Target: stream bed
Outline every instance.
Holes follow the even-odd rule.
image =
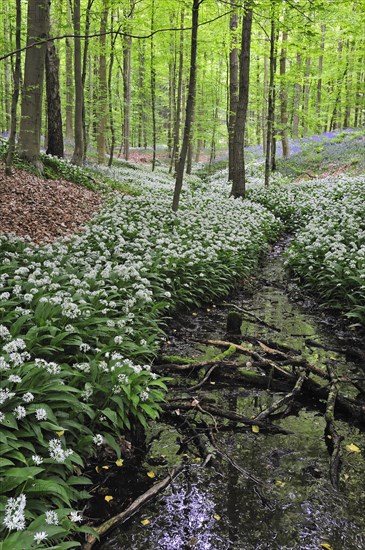
[[[169,395],[172,404],[179,399],[190,400],[195,408],[188,418],[178,405],[162,414],[160,421],[153,424],[142,466],[149,482],[164,478],[172,468],[182,463],[186,466],[165,491],[112,533],[98,547],[103,550],[226,550],[318,549],[349,550],[365,549],[365,509],[364,424],[336,413],[335,424],[341,439],[341,467],[337,491],[330,482],[328,442],[325,435],[325,400],[295,399],[269,418],[282,434],[199,413],[199,406],[207,403],[223,411],[232,411],[252,419],[288,392],[235,381],[233,368],[231,380],[218,376],[222,366],[196,391],[186,392],[184,388],[198,381],[198,373],[183,371],[178,378],[179,388],[173,386]],[[340,392],[360,403],[362,378],[361,342],[301,295],[295,285],[286,277],[282,252],[283,244],[278,244],[271,252],[264,265],[258,269],[244,287],[225,301],[179,316],[170,323],[162,355],[198,358],[203,361],[216,356],[223,350],[202,340],[233,340],[233,335],[227,335],[226,321],[228,312],[233,310],[242,313],[241,333],[234,341],[251,346],[252,337],[295,353],[325,371],[328,364],[340,379],[347,377],[357,378],[357,386],[341,381]],[[216,448],[223,452],[218,456],[204,430],[204,421],[210,424]],[[213,457],[205,466],[204,453],[196,442],[199,437]],[[242,354],[238,359],[246,369],[254,368],[251,358]],[[129,473],[129,483],[133,484],[133,473]]]

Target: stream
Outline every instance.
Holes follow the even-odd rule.
[[[198,381],[198,373],[182,372],[169,394],[170,399],[182,398],[195,402],[196,410],[187,414],[177,406],[162,414],[160,421],[153,424],[147,443],[147,451],[141,464],[146,480],[146,485],[164,477],[176,465],[184,463],[185,467],[165,491],[112,533],[97,548],[104,550],[208,550],[313,549],[354,550],[365,549],[365,492],[363,424],[336,414],[335,425],[341,437],[341,467],[337,491],[331,484],[329,474],[329,453],[325,438],[326,422],[324,416],[326,400],[313,400],[299,396],[270,417],[270,421],[284,433],[263,430],[208,415],[202,416],[197,405],[208,403],[221,410],[234,412],[252,418],[288,393],[235,380],[235,368],[228,366],[220,368],[196,391],[188,393],[183,388]],[[185,314],[180,314],[170,323],[161,355],[191,357],[206,360],[222,352],[218,347],[202,343],[203,340],[233,340],[233,336],[225,334],[228,311],[242,311],[241,336],[234,340],[250,347],[253,338],[296,352],[317,367],[331,366],[338,377],[365,377],[355,352],[362,342],[299,293],[299,289],[286,276],[283,257],[284,243],[279,243],[241,289],[225,301]],[[342,382],[340,388],[343,395],[359,400],[359,389],[350,383]],[[195,435],[199,434],[214,458],[206,465]],[[210,424],[216,447],[223,453],[217,456],[204,430],[204,419]],[[237,357],[244,368],[253,369],[251,356],[242,354]],[[125,471],[131,484],[136,473]],[[231,378],[221,376],[222,372],[231,374]]]

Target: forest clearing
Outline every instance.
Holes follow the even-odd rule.
[[[3,35],[0,42],[0,445],[0,550],[56,549],[175,550],[365,549],[365,371],[365,132],[363,0],[321,0],[167,0],[18,0],[13,4],[0,0]]]

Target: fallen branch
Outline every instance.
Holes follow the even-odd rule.
[[[336,401],[338,394],[338,390],[334,374],[329,367],[327,367],[329,376],[332,382],[328,395],[325,414],[326,425],[325,432],[325,439],[330,458],[330,480],[334,489],[337,491],[338,487],[341,465],[341,442],[344,438],[339,435],[336,429],[334,421],[334,413]]]
[[[184,466],[179,466],[173,470],[162,480],[156,483],[134,501],[127,509],[106,521],[99,526],[95,528],[98,535],[102,536],[117,525],[122,524],[138,511],[143,506],[146,504],[158,494],[163,491],[184,468]],[[97,541],[97,538],[91,535],[87,535],[86,543],[83,546],[83,550],[90,550]]]
[[[293,390],[282,398],[278,400],[266,409],[260,413],[255,417],[256,422],[262,421],[275,412],[283,406],[286,405],[293,400],[296,395],[300,393],[303,383],[307,375],[303,372],[301,372],[293,389]]]

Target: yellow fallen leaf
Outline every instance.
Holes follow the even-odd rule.
[[[275,484],[279,487],[281,487],[285,486],[285,482],[284,482],[280,480],[275,480]]]
[[[113,496],[110,495],[106,495],[104,498],[104,500],[107,502],[111,502],[109,501],[113,500]]]
[[[147,471],[147,476],[152,479],[155,478],[155,473],[153,471],[149,471],[148,473]]]
[[[123,466],[124,462],[123,459],[119,459],[117,460],[116,460],[115,464],[119,467]]]
[[[60,437],[62,437],[64,434],[65,433],[63,429],[62,431],[54,432]]]
[[[218,514],[216,514],[213,516],[215,520],[219,521],[221,518],[222,517]]]
[[[97,473],[100,473],[100,470],[99,466],[96,466],[95,469]]]
[[[143,525],[147,525],[150,524],[150,520],[146,518],[146,519],[141,520],[141,524]]]
[[[346,450],[352,453],[360,453],[361,451],[359,447],[352,443],[348,445],[346,445]]]
[[[260,429],[259,426],[255,425],[252,425],[251,428],[253,433],[259,433]]]
[[[108,470],[109,468],[109,466],[105,465],[104,466],[103,464],[102,469]]]
[[[333,550],[333,547],[328,543],[321,543],[321,547],[327,550]]]

